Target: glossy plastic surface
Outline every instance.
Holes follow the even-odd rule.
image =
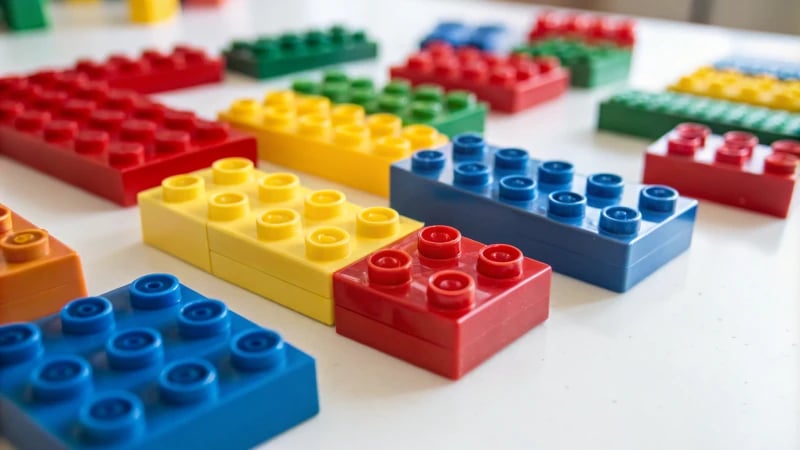
[[[548,265],[523,256],[520,250],[505,244],[485,245],[461,236],[458,230],[445,226],[429,226],[337,272],[334,277],[334,297],[337,315],[337,332],[446,377],[457,379],[548,317],[551,270]],[[410,347],[403,344],[407,339],[420,343]],[[365,326],[357,325],[361,321],[373,323]]]
[[[394,79],[399,78],[408,80],[414,85],[431,83],[440,85],[446,90],[464,90],[472,92],[481,100],[487,102],[493,110],[510,113],[530,108],[545,101],[559,97],[565,92],[569,84],[569,71],[565,70],[555,58],[533,58],[523,55],[499,56],[472,48],[453,49],[450,45],[440,42],[432,43],[423,50],[410,56],[403,65],[395,66],[390,69],[390,76]]]
[[[358,259],[419,229],[423,224],[398,215],[395,211],[384,207],[363,208],[346,201],[344,194],[334,190],[310,190],[301,186],[298,177],[289,173],[264,173],[254,169],[252,162],[238,157],[216,161],[211,169],[165,179],[161,186],[141,193],[139,197],[143,236],[145,242],[227,280],[254,291],[280,304],[327,324],[333,324],[331,276],[334,272]],[[313,295],[298,295],[298,289]]]
[[[796,170],[800,157],[800,142],[787,140],[774,142],[772,147],[757,144],[755,136],[742,132],[728,132],[725,136],[711,135],[707,127],[691,124],[682,124],[648,148],[644,163],[643,182],[650,184],[669,184],[686,195],[781,217],[788,215],[796,182]]]
[[[390,205],[402,213],[429,223],[440,223],[454,226],[467,236],[486,242],[504,242],[520,248],[526,255],[551,265],[555,271],[619,292],[625,291],[689,247],[694,224],[697,201],[678,196],[676,191],[668,187],[627,184],[618,175],[605,173],[587,176],[577,175],[568,161],[540,161],[533,159],[523,149],[490,147],[477,135],[464,135],[454,138],[452,147],[443,151],[422,151],[392,166]]]
[[[248,449],[314,416],[319,410],[314,359],[283,340],[277,332],[262,328],[230,310],[222,301],[209,299],[183,285],[171,274],[152,274],[97,297],[78,298],[65,306],[60,313],[35,322],[0,325],[0,407],[0,430],[18,449],[138,449],[181,448]]]
[[[634,19],[625,17],[614,17],[591,14],[553,11],[544,11],[538,15],[528,34],[528,38],[531,42],[544,39],[559,38],[565,38],[573,40],[579,40],[594,45],[601,44],[610,44],[621,47],[632,47],[635,43],[636,37],[635,33],[636,23]]]
[[[800,80],[780,80],[768,75],[753,76],[739,73],[733,70],[720,70],[710,67],[703,67],[689,75],[681,77],[677,82],[669,86],[669,90],[684,93],[744,103],[776,109],[796,112],[800,111]]]
[[[737,130],[749,132],[757,136],[760,141],[768,144],[776,140],[800,138],[800,114],[720,100],[670,92],[657,93],[632,90],[617,94],[601,103],[598,118],[598,128],[605,130],[647,138],[654,140],[659,138],[683,122],[693,122],[709,126],[713,132],[719,134]]]
[[[451,136],[467,132],[483,132],[488,107],[485,103],[477,101],[475,95],[467,91],[452,91],[445,94],[439,85],[421,85],[413,88],[407,80],[397,79],[389,82],[382,89],[377,89],[372,79],[366,78],[351,78],[341,71],[328,71],[324,75],[320,83],[309,79],[300,79],[293,82],[292,88],[295,92],[307,95],[320,95],[328,98],[335,104],[351,103],[362,106],[367,114],[388,113],[400,116],[404,125],[421,124],[432,126],[444,134]]]
[[[424,48],[433,42],[444,42],[455,48],[462,47],[473,47],[485,51],[499,51],[504,50],[511,36],[509,30],[502,24],[485,24],[476,26],[470,25],[457,21],[448,21],[444,22],[439,22],[432,31],[423,38],[420,43],[420,48]]]
[[[252,137],[232,130],[225,124],[201,119],[190,112],[173,110],[133,92],[109,89],[102,83],[88,81],[84,76],[62,73],[43,72],[29,77],[12,77],[0,79],[0,153],[123,206],[135,205],[137,192],[158,185],[165,177],[206,167],[219,158],[237,156],[257,160],[256,140]]]
[[[223,52],[226,59],[228,69],[256,78],[263,79],[326,66],[359,60],[372,59],[377,56],[378,46],[376,42],[369,39],[363,31],[349,29],[342,26],[335,26],[325,30],[314,30],[270,36],[262,36],[254,40],[247,41],[243,40],[236,41]]]
[[[86,288],[80,259],[77,253],[42,229],[34,225],[12,211],[7,206],[0,205],[0,323],[36,319],[55,312],[65,303],[74,298],[86,295]]]
[[[627,79],[630,69],[632,54],[630,49],[606,44],[592,45],[579,41],[574,41],[559,39],[547,39],[516,47],[514,52],[535,57],[553,57],[558,59],[563,66],[569,69],[571,86],[590,88],[618,82]]]
[[[10,30],[19,31],[47,28],[49,24],[46,8],[47,0],[0,0],[0,19]]]
[[[179,0],[126,0],[128,5],[129,15],[131,21],[135,23],[148,24],[155,24],[169,20],[176,16],[180,10],[180,4]]]
[[[292,90],[268,93],[262,103],[252,98],[237,100],[228,109],[219,114],[219,119],[230,124],[235,128],[252,133],[257,137],[260,158],[288,168],[305,172],[384,197],[388,196],[390,163],[406,157],[413,151],[423,148],[435,148],[445,145],[449,139],[432,127],[425,125],[410,125],[403,128],[400,117],[386,113],[366,115],[363,107],[351,104],[332,105],[326,97],[296,95]]]
[[[714,67],[720,70],[733,70],[750,75],[769,75],[782,80],[796,80],[800,79],[800,63],[793,61],[786,61],[759,57],[745,56],[731,56],[715,62]]]

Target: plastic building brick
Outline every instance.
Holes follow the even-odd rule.
[[[408,81],[398,79],[391,81],[378,92],[372,80],[367,78],[348,78],[343,72],[331,71],[325,73],[323,80],[319,82],[306,79],[296,80],[291,87],[295,92],[307,95],[323,95],[336,104],[349,103],[362,106],[367,114],[386,113],[394,114],[400,117],[405,125],[422,124],[432,126],[444,134],[451,136],[467,132],[483,132],[487,109],[486,103],[478,102],[472,93],[465,91],[452,91],[445,94],[442,88],[436,85],[421,85],[413,89]]]
[[[638,136],[654,140],[659,138],[683,122],[694,122],[709,126],[714,133],[721,134],[730,131],[745,131],[756,135],[761,142],[770,143],[777,140],[800,138],[800,114],[720,100],[670,92],[658,93],[631,90],[616,95],[601,103],[598,118],[598,128],[611,131]]]
[[[0,323],[29,320],[33,320],[55,312],[68,301],[87,294],[80,259],[77,253],[47,233],[13,212],[7,207],[0,205]]]
[[[495,148],[487,145],[479,135],[469,134],[455,137],[452,146],[444,150],[423,150],[391,167],[391,206],[401,213],[429,223],[439,223],[454,226],[464,234],[484,242],[503,242],[518,247],[526,255],[551,265],[554,271],[618,292],[624,292],[690,246],[697,205],[697,201],[679,196],[677,191],[669,187],[627,184],[616,174],[601,173],[584,176],[575,174],[572,164],[564,161],[540,161],[530,158],[526,151],[515,148]]]
[[[341,63],[377,58],[378,44],[369,39],[362,30],[350,30],[341,26],[335,26],[327,30],[314,30],[301,33],[288,33],[277,36],[264,36],[252,41],[235,41],[230,48],[223,52],[229,69],[259,79],[269,78]]]
[[[520,249],[504,244],[485,245],[463,237],[455,228],[438,225],[428,227],[343,269],[334,275],[334,294],[338,333],[449,378],[457,379],[548,318],[551,271],[549,265],[524,257]]]
[[[423,224],[398,215],[394,210],[383,207],[362,208],[346,201],[344,193],[333,190],[310,190],[301,186],[297,177],[289,173],[265,173],[255,170],[251,161],[240,158],[229,158],[215,162],[211,169],[166,178],[161,186],[141,193],[139,201],[144,241],[151,245],[231,282],[324,323],[333,324],[332,273],[352,262],[419,229]]]
[[[800,81],[781,81],[769,76],[751,76],[728,70],[720,71],[710,67],[704,67],[687,76],[681,77],[679,81],[670,86],[669,90],[677,92],[710,97],[795,112],[800,111]]]
[[[643,182],[651,184],[670,184],[686,195],[781,217],[788,216],[796,180],[795,172],[800,158],[800,142],[790,140],[774,141],[771,148],[758,144],[758,139],[750,133],[732,131],[723,136],[711,135],[710,128],[698,124],[684,123],[648,148],[645,160]]]
[[[158,185],[165,177],[206,167],[219,158],[241,156],[256,161],[257,151],[255,138],[228,129],[226,124],[198,119],[193,113],[173,110],[132,92],[108,89],[105,85],[86,81],[84,77],[47,72],[27,78],[0,78],[0,153],[121,205],[134,205],[138,191]]]
[[[632,47],[635,43],[635,21],[629,18],[616,18],[582,13],[578,14],[547,11],[538,16],[528,35],[529,42],[558,38],[582,41],[592,45],[600,45],[609,44],[621,47]]]
[[[46,0],[0,0],[0,19],[4,20],[7,27],[12,30],[23,30],[40,29],[48,27],[48,18],[46,12]]]
[[[209,299],[181,284],[172,274],[150,274],[102,295],[75,299],[54,315],[32,322],[23,322],[0,326],[0,388],[0,432],[19,449],[99,449],[144,450],[167,448],[249,449],[315,416],[319,409],[314,359],[285,341],[277,332],[259,326],[228,309],[222,301]]]
[[[606,45],[602,46],[592,46],[582,42],[557,39],[536,42],[518,47],[513,52],[530,55],[536,57],[556,57],[562,65],[570,70],[570,80],[572,86],[589,88],[608,84],[627,79],[630,69],[632,55],[630,49]]]
[[[447,90],[465,90],[475,93],[479,99],[487,102],[493,110],[511,113],[530,108],[545,101],[560,97],[569,86],[569,73],[553,58],[533,58],[519,54],[508,56],[499,56],[472,48],[454,49],[445,43],[437,42],[410,56],[404,65],[392,67],[390,71],[391,77],[409,80],[414,85],[431,83],[440,85]]]
[[[350,103],[331,107],[330,99],[317,96],[297,96],[292,90],[269,93],[263,102],[252,99],[235,101],[229,109],[220,113],[219,118],[236,128],[255,134],[258,140],[260,158],[295,170],[299,170],[384,197],[388,196],[389,168],[392,162],[408,157],[413,150],[443,146],[448,138],[427,125],[401,126],[401,119],[395,115],[383,113],[366,116],[363,108]]]
[[[759,75],[768,75],[783,80],[800,80],[800,62],[785,61],[754,57],[748,57],[732,56],[721,60],[714,64],[714,67],[719,70],[733,70],[744,74],[756,76]]]
[[[503,24],[488,24],[477,26],[470,26],[458,21],[440,22],[436,26],[430,33],[423,38],[420,44],[420,48],[424,48],[433,42],[444,42],[455,48],[462,47],[473,47],[485,51],[500,51],[505,49],[506,43],[510,38],[508,29]]]
[[[179,0],[127,0],[130,19],[133,23],[152,24],[166,21],[176,16],[180,9],[180,4]]]
[[[80,74],[92,81],[104,81],[112,88],[132,90],[144,94],[157,93],[211,83],[222,82],[224,67],[223,59],[210,56],[204,50],[187,46],[177,46],[169,53],[163,53],[156,50],[145,50],[138,59],[122,55],[113,55],[103,62],[98,62],[86,59],[79,62],[67,71],[73,74]]]

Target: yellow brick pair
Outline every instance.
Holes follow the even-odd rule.
[[[756,105],[771,108],[796,112],[800,111],[800,80],[782,80],[766,75],[752,76],[729,70],[717,70],[711,67],[703,67],[691,74],[683,77],[677,82],[668,88],[673,91]]]
[[[160,186],[140,193],[138,197],[144,242],[222,278],[326,324],[333,325],[332,274],[347,265],[421,228],[422,223],[397,215],[397,211],[384,207],[363,208],[347,202],[344,193],[334,190],[310,190],[302,186],[297,176],[290,173],[265,173],[254,169],[252,162],[243,158],[227,158],[215,162],[212,168],[166,178]]]
[[[448,138],[432,127],[425,125],[410,125],[403,128],[401,118],[392,114],[380,113],[367,116],[361,106],[350,104],[332,105],[326,97],[299,95],[290,90],[269,93],[263,102],[253,99],[236,100],[227,111],[219,113],[219,119],[229,123],[235,128],[250,132],[258,138],[259,158],[296,170],[305,172],[384,197],[388,197],[389,179],[389,168],[393,162],[409,157],[416,150],[441,147],[448,143]]]

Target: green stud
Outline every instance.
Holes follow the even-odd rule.
[[[387,94],[399,96],[408,96],[410,92],[411,88],[411,84],[408,80],[398,79],[393,80],[384,87],[383,92]]]
[[[351,88],[356,89],[363,89],[374,90],[374,84],[372,80],[368,78],[356,78],[351,81]]]
[[[390,113],[398,115],[402,115],[408,104],[407,97],[387,94],[381,94],[378,99],[378,110],[382,112]]]
[[[301,80],[295,80],[292,84],[292,90],[296,91],[296,92],[308,95],[318,95],[320,91],[320,87],[319,84],[311,80],[299,79]]]
[[[429,84],[422,84],[417,87],[414,93],[413,98],[414,101],[436,102],[438,103],[442,102],[444,94],[443,88],[437,85]]]
[[[419,122],[428,122],[436,118],[441,112],[441,103],[422,101],[414,101],[411,106],[411,120]]]
[[[467,91],[452,91],[446,95],[445,101],[447,109],[451,112],[463,110],[474,107],[477,102],[475,95]]]
[[[348,77],[344,72],[337,70],[330,70],[323,73],[323,83],[336,82],[348,82]]]

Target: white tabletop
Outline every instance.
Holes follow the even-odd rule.
[[[101,293],[124,284],[147,272],[167,271],[208,296],[225,300],[234,310],[271,329],[317,358],[321,414],[269,442],[269,448],[461,449],[513,448],[542,449],[755,449],[800,449],[800,199],[796,198],[792,216],[784,220],[701,201],[692,248],[625,294],[618,294],[557,274],[553,276],[551,317],[459,381],[450,381],[340,336],[332,329],[212,276],[142,243],[137,208],[125,209],[0,156],[0,201],[75,248],[82,256],[90,293]],[[234,37],[328,25],[335,21],[365,28],[382,43],[380,61],[349,65],[350,72],[385,80],[389,64],[400,62],[439,18],[503,22],[523,35],[535,15],[534,7],[493,2],[365,0],[347,2],[315,1],[231,0],[223,10],[187,11],[177,20],[150,28],[127,24],[120,2],[81,7],[53,4],[54,25],[49,32],[0,35],[0,72],[24,72],[47,65],[64,66],[83,56],[101,57],[112,51],[135,53],[151,44],[166,49],[179,42],[197,43],[217,53]],[[582,172],[613,171],[632,181],[639,180],[646,141],[594,131],[598,101],[613,92],[613,88],[590,91],[572,90],[564,98],[513,116],[491,115],[485,132],[491,143],[528,148],[536,157],[569,159]],[[659,89],[685,72],[735,51],[800,60],[800,39],[641,19],[630,85]],[[240,96],[260,96],[268,89],[287,86],[293,75],[263,84],[231,74],[225,83],[159,96],[165,103],[211,116]],[[342,187],[352,201],[364,205],[386,204],[386,200]],[[330,182],[303,175],[304,182],[313,187],[331,186]]]

